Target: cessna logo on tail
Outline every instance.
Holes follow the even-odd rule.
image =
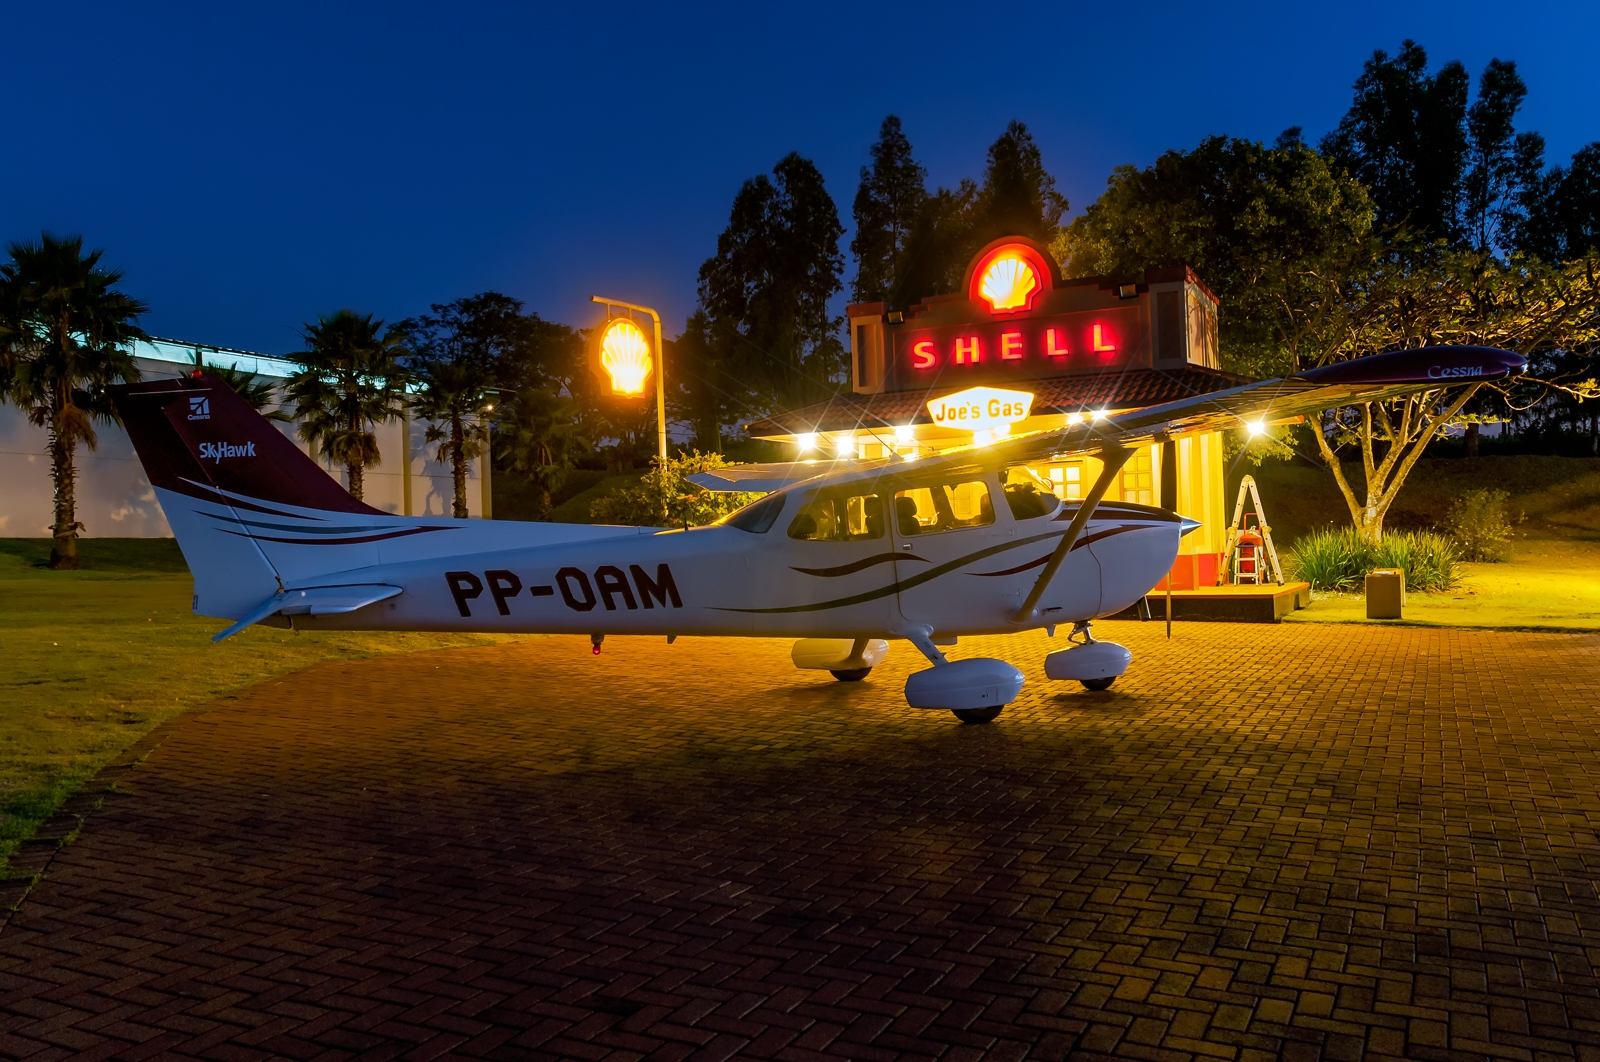
[[[565,604],[574,611],[589,612],[602,603],[607,611],[614,611],[621,607],[628,610],[684,607],[668,564],[660,562],[653,577],[639,564],[630,564],[626,572],[616,565],[604,565],[594,569],[592,582],[589,574],[577,567],[563,567],[555,574],[555,585],[532,585],[527,588],[530,597],[551,597],[559,593]],[[523,593],[522,579],[508,569],[486,570],[481,577],[470,571],[445,572],[452,597],[462,617],[471,617],[469,602],[481,596],[487,584],[498,613],[503,616],[510,616],[509,599]]]
[[[198,449],[199,454],[202,459],[209,459],[219,462],[226,458],[255,457],[256,453],[254,442],[250,441],[242,444],[225,443],[200,443]]]
[[[189,411],[187,419],[191,421],[210,419],[209,398],[204,396],[191,396],[189,400]]]

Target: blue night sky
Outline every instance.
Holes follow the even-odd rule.
[[[859,167],[884,115],[897,112],[934,183],[980,176],[986,147],[1014,116],[1030,125],[1075,214],[1098,195],[1110,170],[1219,133],[1268,140],[1297,123],[1313,141],[1338,122],[1364,59],[1411,36],[1439,63],[1459,58],[1475,77],[1492,56],[1516,60],[1531,92],[1519,125],[1545,134],[1553,163],[1600,136],[1600,4],[1572,2],[1524,6],[1456,1],[1407,4],[883,4],[567,5],[9,4],[0,15],[10,103],[0,148],[0,238],[79,233],[127,273],[126,289],[153,306],[143,324],[154,334],[272,353],[298,348],[300,323],[345,306],[392,320],[479,290],[502,289],[546,317],[576,325],[592,323],[591,292],[658,305],[673,335],[693,308],[696,268],[713,250],[738,185],[795,149],[819,164],[847,225]]]

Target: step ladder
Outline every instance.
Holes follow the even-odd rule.
[[[1227,533],[1223,558],[1217,577],[1217,585],[1221,586],[1233,575],[1236,581],[1244,568],[1249,567],[1254,585],[1264,584],[1263,573],[1281,586],[1285,581],[1281,564],[1271,537],[1271,530],[1266,520],[1258,489],[1253,477],[1245,476],[1241,482],[1232,520]],[[1243,527],[1247,494],[1253,502],[1253,512],[1258,525],[1254,528]],[[1262,542],[1262,547],[1241,543],[1241,538],[1249,532],[1259,532]],[[1249,565],[1242,564],[1241,546],[1252,554]],[[1242,569],[1240,573],[1235,573],[1236,568]]]

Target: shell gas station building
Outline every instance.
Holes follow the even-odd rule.
[[[749,436],[794,444],[807,456],[873,459],[898,454],[909,458],[990,441],[1006,435],[1062,427],[1094,418],[1232,387],[1249,381],[1219,369],[1217,299],[1187,267],[1147,271],[1142,281],[1130,283],[1096,277],[1063,281],[1051,255],[1033,241],[1011,237],[992,243],[971,260],[960,292],[928,298],[900,314],[877,302],[849,306],[853,389],[835,399],[747,423]],[[1217,586],[1227,528],[1222,434],[1204,431],[1140,446],[1122,469],[1106,498],[1173,509],[1203,525],[1183,539],[1170,582],[1177,591]],[[1031,468],[1063,501],[1081,498],[1100,472],[1100,463],[1088,455]]]

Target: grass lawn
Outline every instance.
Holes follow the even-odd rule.
[[[1315,592],[1312,606],[1284,617],[1286,622],[1345,622],[1524,629],[1600,630],[1600,542],[1566,539],[1527,539],[1520,543],[1512,560],[1500,564],[1470,563],[1462,565],[1463,577],[1456,589],[1436,594],[1408,593],[1404,620],[1368,620],[1365,615],[1365,599],[1361,593]]]
[[[43,568],[49,540],[0,538],[0,647],[0,876],[6,858],[59,804],[105,763],[163,720],[232,690],[324,660],[504,641],[500,636],[372,633],[302,633],[256,626],[217,646],[209,638],[228,623],[190,615],[191,579],[173,540],[88,539],[80,543],[84,570],[56,573]]]

